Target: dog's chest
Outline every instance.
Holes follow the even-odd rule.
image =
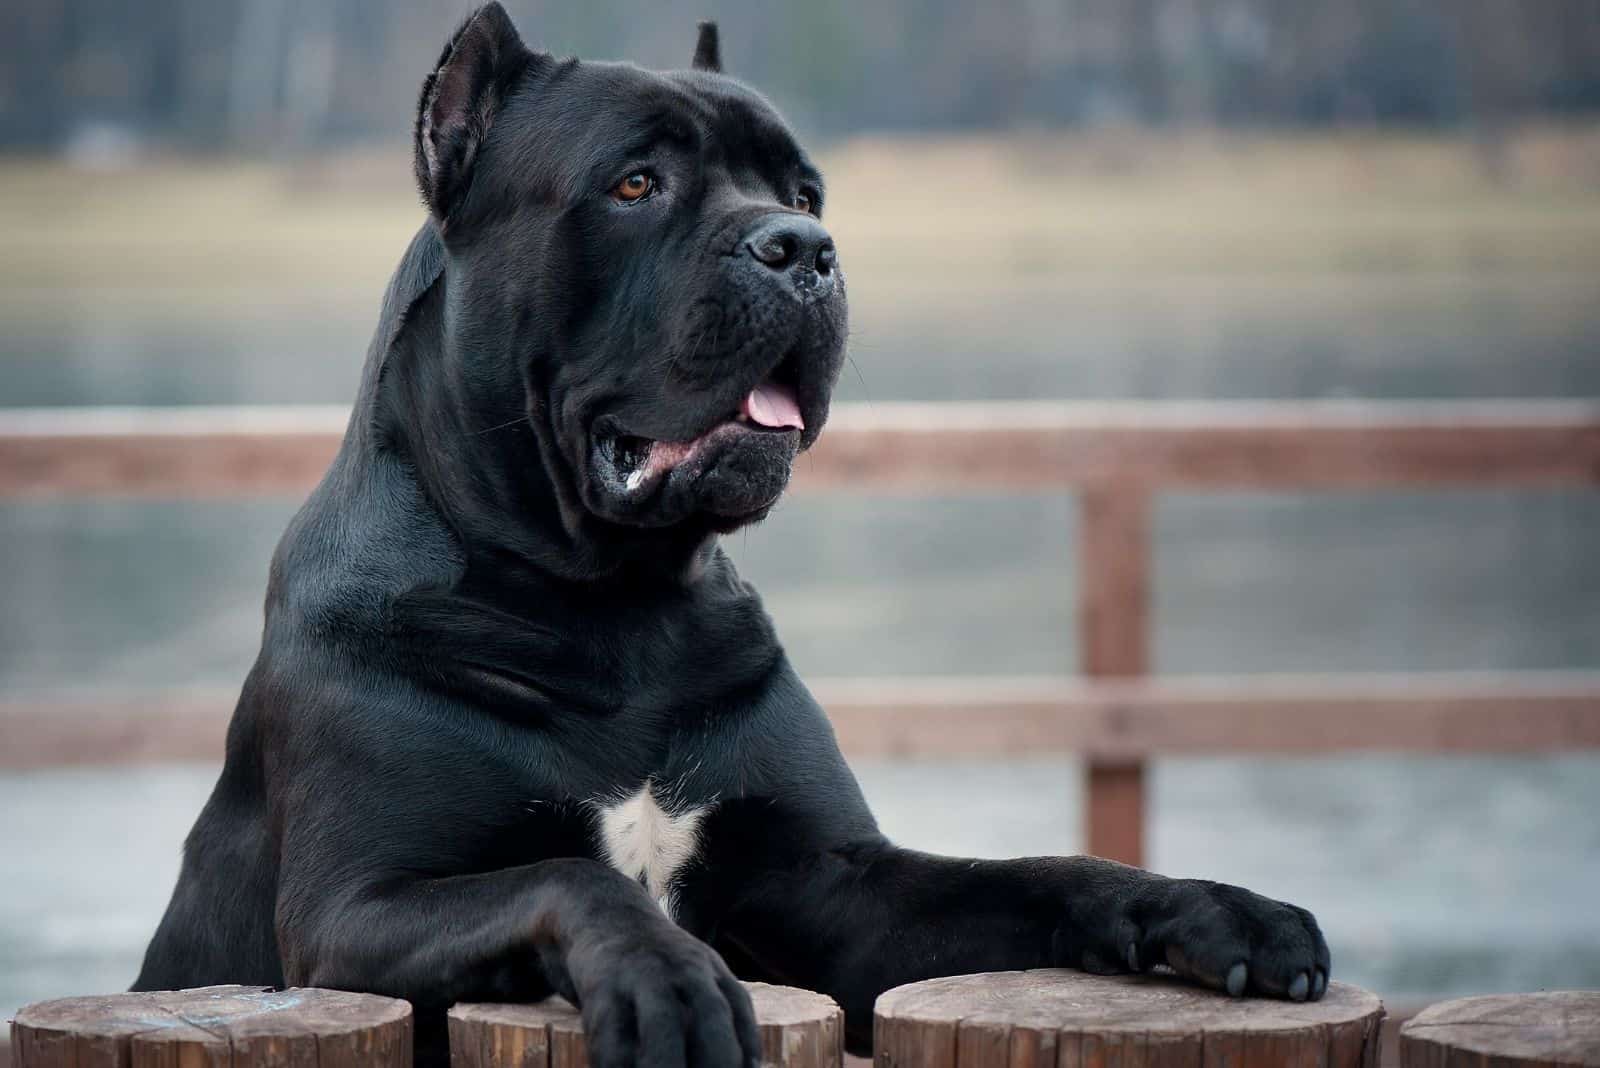
[[[670,917],[674,911],[674,880],[683,867],[693,859],[700,847],[700,826],[707,810],[706,806],[663,806],[656,797],[648,780],[635,794],[621,801],[608,804],[596,803],[601,851],[607,863],[629,877],[639,881]]]

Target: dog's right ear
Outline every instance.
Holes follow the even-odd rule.
[[[531,57],[501,3],[491,1],[473,12],[449,40],[434,71],[423,83],[414,130],[414,168],[423,200],[437,220],[444,223],[463,198],[470,183],[471,169],[500,105]]]
[[[718,24],[713,21],[703,21],[698,24],[697,44],[692,61],[692,69],[719,74],[722,70]]]

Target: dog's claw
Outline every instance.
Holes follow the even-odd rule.
[[[1248,977],[1248,968],[1244,962],[1238,962],[1229,971],[1226,978],[1226,992],[1233,997],[1240,997],[1244,995]]]
[[[1320,999],[1326,992],[1328,980],[1326,972],[1318,968],[1313,981],[1311,995],[1313,999]]]
[[[1305,972],[1300,972],[1288,987],[1287,995],[1290,999],[1297,1002],[1306,1000],[1311,988],[1310,980]]]

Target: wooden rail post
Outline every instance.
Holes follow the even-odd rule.
[[[1355,987],[1331,982],[1323,1000],[1308,1003],[1230,998],[1171,978],[1151,975],[1100,977],[1047,969],[940,978],[903,986],[879,996],[874,1009],[875,1068],[1014,1068],[1025,1065],[1070,1068],[1245,1066],[1252,1068],[1376,1068],[1383,1009],[1378,997]]]
[[[1093,678],[1126,678],[1148,673],[1150,548],[1149,541],[1149,493],[1139,486],[1094,484],[1080,492],[1078,515],[1078,622],[1082,672]],[[1144,763],[1135,759],[1107,760],[1090,754],[1086,778],[1086,840],[1088,853],[1139,866],[1144,863]]]

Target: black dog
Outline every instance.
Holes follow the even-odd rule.
[[[821,216],[822,178],[765,99],[719,73],[714,34],[703,31],[694,71],[665,73],[554,58],[525,49],[502,8],[490,3],[457,31],[422,93],[415,137],[416,171],[430,215],[392,280],[341,455],[285,535],[271,569],[263,646],[232,721],[222,778],[187,842],[181,878],[136,985],[145,989],[227,982],[316,985],[398,995],[417,1006],[420,1059],[441,1058],[443,1010],[455,1001],[537,999],[556,991],[581,1005],[595,1065],[754,1065],[759,1050],[749,1002],[734,975],[823,990],[845,1007],[851,1048],[868,1046],[874,997],[894,985],[937,975],[1058,965],[1115,973],[1162,965],[1229,992],[1316,999],[1326,989],[1329,953],[1310,914],[1229,885],[1169,879],[1091,857],[972,862],[897,849],[879,833],[821,711],[788,664],[758,598],[719,549],[717,535],[765,516],[824,423],[846,336],[845,282]]]

